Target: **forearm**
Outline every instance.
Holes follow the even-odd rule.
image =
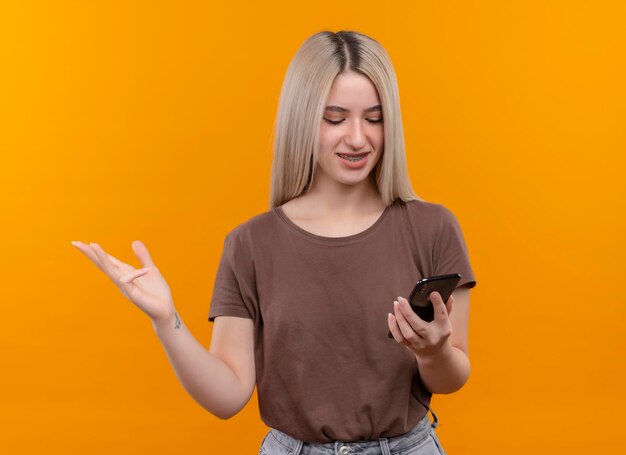
[[[214,415],[222,419],[226,419],[237,413],[241,409],[245,394],[242,385],[230,367],[220,359],[213,355],[196,340],[183,323],[178,313],[174,312],[166,321],[153,322],[153,328],[163,347],[179,381],[195,401]]]
[[[470,362],[468,356],[460,349],[453,346],[447,341],[437,353],[427,356],[415,356],[418,364],[419,373],[426,388],[433,393],[442,394],[447,394],[452,393],[458,390],[466,383],[470,373]]]

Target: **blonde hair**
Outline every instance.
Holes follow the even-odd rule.
[[[336,75],[350,71],[366,76],[370,79],[377,90],[382,108],[384,135],[384,151],[369,177],[387,206],[397,199],[405,201],[422,200],[413,190],[408,174],[397,81],[391,61],[386,51],[376,40],[355,31],[321,31],[311,36],[301,45],[289,65],[282,86],[274,129],[273,150],[270,191],[270,210],[308,191],[314,178],[319,146],[319,133],[326,101]]]

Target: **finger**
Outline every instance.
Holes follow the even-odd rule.
[[[91,246],[83,243],[79,241],[72,242],[72,244],[90,259],[101,271],[106,272],[99,258]]]
[[[434,319],[436,324],[440,324],[448,321],[448,311],[444,302],[439,292],[434,291],[429,294],[430,301],[433,303],[434,315]]]
[[[125,273],[129,273],[127,272],[130,271],[136,270],[135,267],[123,262],[112,255],[108,253],[105,252],[107,257],[111,263],[115,265],[118,269],[119,274]]]
[[[112,263],[118,267],[132,269],[134,269],[134,267],[130,265],[125,263],[108,253],[106,253],[108,258]]]
[[[119,273],[117,267],[108,259],[107,254],[99,245],[95,243],[90,243],[93,249],[100,261],[105,272],[112,279],[116,282],[119,278]]]
[[[397,320],[393,314],[389,313],[388,314],[388,326],[391,333],[395,341],[399,343],[403,343],[405,340],[398,326],[397,321]]]
[[[394,301],[394,312],[396,317],[397,323],[404,338],[409,339],[413,339],[416,335],[421,336],[414,329],[410,322],[407,319],[406,310],[403,309],[401,301]],[[418,316],[414,314],[415,318]]]
[[[413,331],[421,336],[424,336],[428,330],[427,323],[419,317],[411,307],[407,299],[399,296],[397,302],[398,300],[398,307],[404,319],[409,325]]]
[[[145,268],[134,270],[121,276],[120,275],[119,281],[124,284],[128,284],[130,283],[137,278],[144,275],[149,272],[150,268],[148,267],[149,268]]]
[[[139,259],[143,267],[151,267],[154,265],[151,257],[146,246],[140,241],[136,239],[131,245],[135,253]]]

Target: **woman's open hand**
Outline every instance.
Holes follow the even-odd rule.
[[[174,315],[174,306],[169,286],[154,264],[146,247],[141,241],[134,241],[131,246],[144,268],[136,269],[105,252],[98,244],[92,243],[88,245],[81,242],[72,242],[72,244],[82,252],[102,271],[115,283],[122,293],[126,297],[150,317],[155,322],[168,319]]]
[[[452,333],[452,327],[448,316],[452,310],[453,298],[451,294],[446,305],[438,292],[433,291],[429,296],[434,308],[434,321],[426,322],[415,313],[406,299],[400,296],[394,304],[394,315],[388,314],[388,326],[395,340],[402,344],[414,354],[421,356],[426,356],[434,354],[443,346]]]

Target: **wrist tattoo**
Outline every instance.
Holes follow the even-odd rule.
[[[177,314],[177,312],[175,312],[175,319],[176,317],[175,325],[175,329],[179,329],[180,327],[181,322]]]

